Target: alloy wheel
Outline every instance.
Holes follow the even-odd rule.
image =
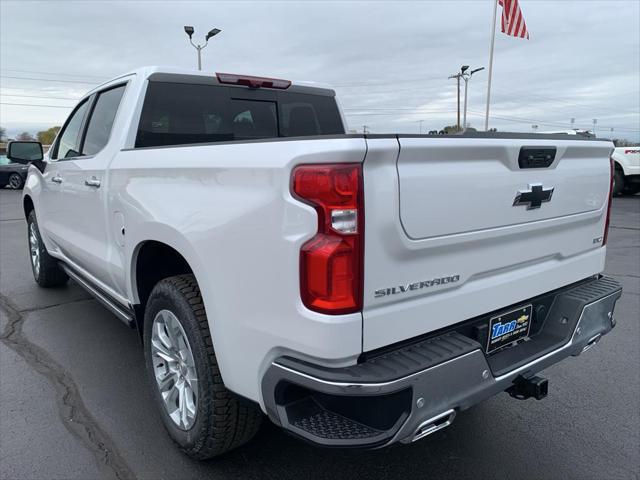
[[[36,277],[39,275],[40,269],[40,253],[39,242],[37,234],[35,224],[30,222],[29,229],[29,240],[30,254],[32,266]]]
[[[19,175],[14,173],[10,176],[9,180],[9,184],[10,188],[15,189],[19,189],[22,185],[22,179]]]
[[[177,427],[183,430],[189,430],[195,422],[197,412],[198,392],[198,381],[193,354],[188,339],[182,326],[176,316],[170,311],[165,309],[158,312],[153,320],[151,346],[153,367],[155,379],[167,413]]]

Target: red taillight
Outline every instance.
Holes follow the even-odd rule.
[[[240,75],[224,73],[216,73],[216,76],[219,82],[224,84],[241,85],[253,88],[261,88],[259,87],[278,89],[286,89],[291,85],[291,81],[287,80],[263,77],[259,77],[244,75]]]
[[[307,308],[323,313],[332,314],[343,314],[361,311],[362,305],[364,216],[363,201],[362,173],[361,164],[320,164],[297,166],[292,173],[292,191],[298,198],[315,207],[318,215],[318,230],[315,236],[302,245],[300,256],[300,284],[302,301]]]
[[[607,209],[603,239],[602,246],[605,246],[607,242],[609,230],[611,206],[613,197],[614,177],[615,173],[615,169],[614,160],[610,157],[610,183],[609,194],[607,202]]]

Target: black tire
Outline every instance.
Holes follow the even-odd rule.
[[[223,382],[214,350],[206,313],[198,285],[193,275],[180,275],[161,280],[153,289],[146,306],[144,318],[144,345],[146,366],[155,401],[161,414],[164,425],[171,438],[181,450],[194,459],[203,460],[220,455],[249,441],[258,430],[262,420],[262,413],[257,406],[238,397],[227,389]],[[168,310],[177,317],[191,348],[198,382],[196,413],[193,425],[187,430],[179,428],[168,413],[155,378],[152,349],[152,330],[154,319],[160,310]]]
[[[23,188],[24,182],[23,178],[19,173],[15,173],[15,172],[10,174],[8,181],[8,185],[13,189],[18,190]]]
[[[60,266],[57,260],[49,255],[43,242],[39,230],[35,212],[33,209],[28,215],[27,224],[27,238],[33,276],[37,284],[42,287],[47,288],[60,286],[64,284],[68,281],[69,277]],[[37,267],[32,250],[32,242],[31,238],[32,233],[35,237],[36,243],[33,247],[37,248],[39,263]]]
[[[625,189],[625,181],[623,172],[616,167],[614,174],[614,178],[613,195],[616,196],[622,195]]]

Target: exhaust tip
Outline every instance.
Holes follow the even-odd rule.
[[[597,344],[600,340],[602,336],[601,334],[597,334],[597,335],[590,339],[586,345],[583,348],[581,352],[582,353],[586,352],[588,350]]]
[[[418,426],[411,441],[414,442],[427,436],[452,424],[455,418],[456,414],[455,410],[451,409],[440,414],[425,421]]]

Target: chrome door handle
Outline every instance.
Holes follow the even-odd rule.
[[[85,185],[91,187],[99,188],[101,184],[100,180],[99,180],[95,177],[90,178],[92,179],[86,179],[85,181]]]
[[[51,178],[51,181],[55,183],[61,184],[63,180],[63,178],[59,175],[57,174]]]

